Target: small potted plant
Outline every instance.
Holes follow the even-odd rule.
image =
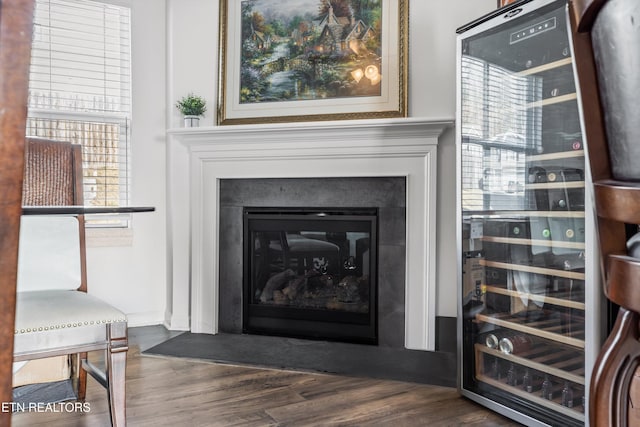
[[[200,116],[203,116],[206,111],[206,101],[201,97],[191,93],[176,102],[176,108],[183,114],[185,127],[198,127]]]

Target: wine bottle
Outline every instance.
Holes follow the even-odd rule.
[[[528,335],[522,334],[518,334],[504,337],[500,340],[499,347],[502,352],[508,354],[516,354],[520,352],[525,351],[529,349],[532,343],[532,339]]]
[[[495,379],[500,379],[500,374],[498,358],[496,356],[492,362],[490,372],[490,376]]]
[[[541,395],[542,397],[546,399],[551,400],[553,399],[553,385],[549,378],[549,377],[546,373],[542,384]]]
[[[529,369],[527,368],[524,375],[523,380],[523,389],[527,392],[531,393],[533,390],[533,383],[532,378],[529,372]]]
[[[517,386],[517,381],[514,363],[510,363],[510,365],[507,374],[507,385],[513,386]]]
[[[573,407],[573,392],[568,381],[565,381],[564,386],[562,392],[562,405],[570,408]]]

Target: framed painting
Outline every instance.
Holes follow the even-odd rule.
[[[396,117],[405,117],[407,113],[408,20],[408,0],[220,0],[219,85],[218,90],[217,123],[221,125]]]

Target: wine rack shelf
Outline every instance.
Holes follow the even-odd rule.
[[[525,333],[529,335],[542,338],[581,349],[585,348],[584,335],[584,321],[574,317],[565,323],[559,319],[555,318],[537,321],[527,321],[521,317],[507,313],[491,314],[483,314],[481,313],[476,315],[477,320],[492,324],[501,327]]]
[[[574,408],[569,408],[561,405],[559,397],[552,400],[546,399],[532,393],[529,393],[517,387],[507,385],[505,382],[496,380],[484,375],[478,375],[477,379],[485,383],[540,405],[556,411],[563,415],[573,418],[581,422],[585,421],[584,411]],[[557,390],[555,394],[560,394]]]
[[[474,346],[476,357],[476,379],[499,389],[517,395],[522,398],[553,409],[567,416],[584,422],[584,409],[582,405],[585,383],[582,356],[575,351],[559,347],[555,347],[539,343],[535,348],[515,355],[510,354],[478,344]],[[499,378],[492,377],[491,368],[492,363],[502,363],[502,366],[513,364],[520,377],[516,379],[514,384],[509,384],[504,370],[492,373]],[[553,399],[541,397],[541,378],[544,374],[553,378]],[[570,381],[570,386],[574,388],[570,407],[562,404],[562,381]],[[532,381],[532,391],[525,390],[522,379],[523,369],[530,370],[529,375],[538,377],[537,381]]]
[[[584,211],[542,211],[520,210],[495,210],[491,211],[465,211],[463,218],[464,220],[488,218],[508,218],[517,219],[537,217],[546,218],[585,218],[585,214]]]
[[[480,239],[486,242],[507,244],[514,245],[536,246],[553,247],[572,249],[584,250],[586,245],[582,242],[560,241],[556,241],[537,239],[517,238],[490,236],[484,236]]]
[[[527,109],[541,107],[577,100],[577,93],[571,93],[569,94],[561,95],[544,99],[526,104],[525,107]]]
[[[530,368],[536,371],[548,374],[558,378],[565,379],[576,384],[585,385],[584,372],[581,355],[574,350],[546,345],[539,343],[535,348],[515,355],[505,353],[499,350],[493,349],[481,344],[474,344],[478,362],[478,372],[483,373],[483,357],[489,356],[510,362],[522,367]]]
[[[487,267],[491,267],[501,269],[524,272],[561,277],[569,279],[581,280],[585,280],[585,273],[562,270],[544,267],[539,267],[503,262],[483,260],[479,260],[480,265]]]
[[[584,181],[574,181],[572,182],[556,182],[540,183],[526,184],[524,188],[528,190],[551,189],[582,189],[586,187]]]
[[[580,149],[581,150],[566,151],[551,153],[531,155],[527,158],[532,162],[542,162],[547,161],[568,159],[579,158],[584,158],[584,150]]]
[[[584,302],[576,301],[567,298],[568,293],[562,294],[558,294],[557,296],[541,295],[530,293],[526,293],[515,290],[511,290],[489,285],[485,285],[485,292],[508,296],[516,298],[527,298],[528,300],[541,302],[563,307],[571,308],[585,311],[585,306]]]
[[[548,63],[519,72],[514,75],[521,76],[525,76],[539,74],[550,70],[559,68],[565,66],[572,65],[572,57],[567,57],[562,59]]]

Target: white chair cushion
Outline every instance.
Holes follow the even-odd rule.
[[[126,322],[126,315],[112,306],[93,296],[85,293],[73,290],[55,290],[51,291],[17,292],[14,354],[26,353],[79,345],[106,342],[106,324],[117,322]]]
[[[79,224],[77,218],[72,216],[22,216],[21,223],[19,249],[17,286],[17,292],[53,289],[61,289],[66,290],[77,289],[81,283],[80,247],[79,238]]]

